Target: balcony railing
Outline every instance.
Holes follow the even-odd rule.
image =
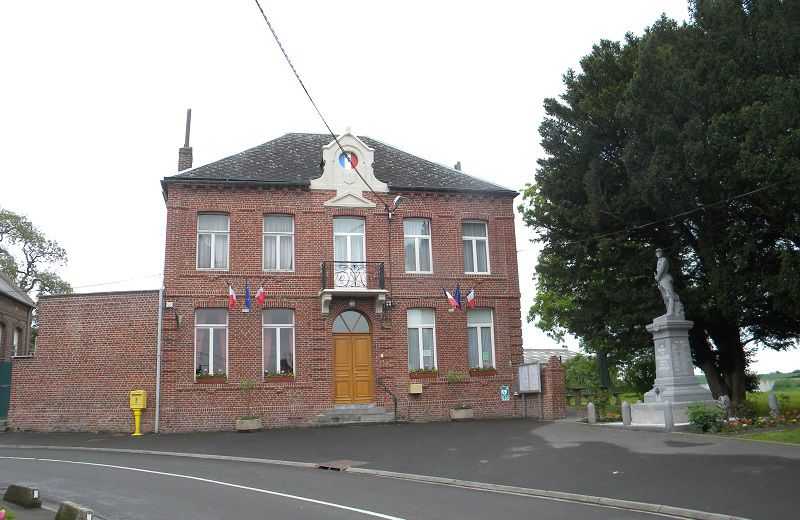
[[[321,275],[322,289],[350,289],[385,290],[384,262],[324,261],[321,265]]]

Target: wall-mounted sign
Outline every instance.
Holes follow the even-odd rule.
[[[541,388],[540,367],[539,363],[533,363],[529,364],[522,364],[518,366],[519,393],[541,393]]]
[[[500,388],[500,392],[501,400],[504,401],[509,401],[510,399],[510,391],[509,386],[501,386]]]

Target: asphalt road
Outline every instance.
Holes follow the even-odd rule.
[[[25,482],[38,485],[46,501],[72,500],[93,509],[100,520],[235,518],[348,519],[358,518],[413,519],[460,519],[535,518],[559,520],[656,519],[655,515],[638,512],[509,494],[482,491],[324,470],[217,460],[186,459],[161,456],[52,450],[0,448],[0,483]]]

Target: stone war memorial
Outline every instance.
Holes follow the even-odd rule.
[[[657,265],[654,277],[662,296],[666,310],[666,314],[656,317],[646,328],[653,336],[655,353],[656,375],[653,389],[644,394],[644,403],[631,404],[631,422],[633,426],[661,426],[670,428],[676,425],[688,423],[687,412],[688,405],[694,402],[715,402],[710,391],[700,386],[694,373],[689,343],[689,331],[694,323],[685,319],[683,306],[673,286],[672,277],[669,272],[669,263],[662,249],[656,249]]]

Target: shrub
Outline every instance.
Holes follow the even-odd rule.
[[[718,405],[695,402],[689,405],[687,409],[690,424],[698,431],[703,432],[717,432],[721,430],[724,424],[725,416],[725,411]]]
[[[732,414],[736,417],[740,419],[748,419],[752,421],[757,420],[760,416],[758,409],[758,404],[754,401],[750,400],[746,400],[738,405],[734,406],[732,410]]]

